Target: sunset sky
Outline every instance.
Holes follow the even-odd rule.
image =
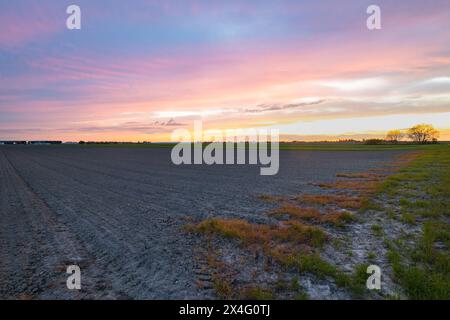
[[[441,131],[441,140],[450,140],[450,1],[318,0],[269,1],[205,0],[201,1],[149,0],[69,0],[14,1],[0,0],[0,139],[57,139],[66,140],[169,141],[171,132],[178,128],[191,128],[194,119],[203,119],[205,127],[211,129],[244,128],[278,128],[284,139],[309,140],[374,137],[383,136],[388,129],[404,129],[421,122],[432,124]],[[82,30],[66,29],[66,7],[72,4],[80,5],[82,14]],[[367,8],[371,3],[381,6],[382,30],[366,29]]]

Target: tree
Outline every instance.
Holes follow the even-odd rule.
[[[386,136],[386,140],[390,141],[391,142],[396,143],[403,137],[403,133],[399,130],[392,130],[388,132]]]
[[[414,141],[418,143],[423,143],[423,144],[436,139],[439,137],[439,131],[435,129],[432,125],[426,124],[418,124],[409,129],[408,130],[408,136]]]

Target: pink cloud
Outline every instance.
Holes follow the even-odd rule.
[[[450,72],[450,57],[435,53],[448,51],[449,13],[433,8],[409,12],[387,10],[384,28],[379,32],[370,32],[364,29],[364,10],[359,19],[353,18],[349,23],[355,30],[322,33],[316,38],[300,34],[272,42],[248,39],[227,43],[181,46],[164,55],[155,53],[145,54],[138,50],[119,55],[100,54],[86,47],[78,48],[69,54],[50,50],[38,55],[27,55],[26,65],[31,71],[7,78],[0,78],[0,88],[12,91],[8,94],[1,93],[0,98],[12,103],[0,105],[0,109],[21,116],[24,122],[44,127],[57,123],[65,124],[69,128],[84,128],[74,122],[93,121],[96,125],[109,121],[119,123],[105,126],[111,129],[120,127],[121,122],[133,120],[133,115],[122,117],[123,113],[138,113],[150,119],[156,111],[201,110],[245,110],[260,105],[283,105],[300,98],[312,96],[325,99],[331,98],[344,112],[321,111],[322,105],[312,106],[301,114],[291,110],[289,115],[282,113],[270,117],[262,112],[244,116],[229,111],[213,120],[230,125],[234,123],[254,124],[261,120],[288,121],[302,118],[327,117],[386,112],[382,107],[367,103],[350,103],[345,98],[372,99],[375,104],[379,99],[401,90],[410,83]],[[0,18],[0,47],[14,47],[51,35],[64,28],[64,18],[46,18],[49,13],[34,8],[30,16],[20,10],[14,13],[2,11]],[[377,90],[361,91],[343,96],[339,89],[342,83],[330,88],[314,84],[321,81],[335,83],[384,76],[389,85]],[[201,5],[197,2],[190,2],[178,7],[176,2],[163,2],[163,10],[173,15],[182,14],[187,5],[190,15],[210,10],[213,15],[218,13],[217,3]],[[151,13],[135,11],[135,19],[143,19]],[[400,114],[412,106],[406,105],[391,110]],[[252,14],[252,6],[242,6],[244,14]],[[316,28],[325,21],[318,19],[312,26]],[[41,95],[26,94],[47,91]],[[330,111],[335,106],[326,104]],[[348,108],[340,107],[345,103]]]
[[[15,47],[25,44],[31,41],[36,41],[41,40],[46,37],[59,31],[63,31],[65,26],[64,11],[58,15],[58,8],[61,6],[50,6],[47,4],[39,2],[29,3],[30,2],[22,3],[18,2],[11,6],[2,7],[0,14],[0,47],[8,48]]]

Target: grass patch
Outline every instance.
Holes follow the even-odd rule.
[[[338,270],[337,267],[325,261],[317,254],[304,254],[299,253],[291,255],[274,255],[282,264],[290,268],[293,268],[302,273],[311,273],[320,278],[324,279],[328,277],[333,278],[338,286],[348,288],[356,298],[364,295],[366,280],[368,276],[366,272],[368,265],[357,265],[353,274],[351,275],[346,274]]]
[[[383,235],[383,229],[380,225],[376,224],[375,224],[371,226],[371,229],[374,234],[375,235],[379,237]]]
[[[212,277],[213,287],[219,299],[232,299],[235,291],[232,284],[230,280],[215,273]]]
[[[353,214],[347,211],[329,211],[325,213],[321,213],[318,209],[301,207],[290,204],[285,204],[280,207],[270,212],[269,215],[274,216],[282,216],[286,215],[290,217],[290,218],[303,220],[310,221],[317,223],[328,223],[337,226],[341,227],[350,222],[354,221],[354,217]]]
[[[285,200],[284,197],[280,196],[276,196],[267,194],[260,194],[262,195],[258,195],[257,198],[264,201],[273,202],[277,202]]]
[[[290,243],[294,245],[302,244],[319,247],[325,243],[327,237],[323,230],[317,227],[305,225],[297,221],[287,221],[279,225],[272,225],[258,224],[250,223],[244,220],[236,219],[208,219],[193,227],[193,231],[203,233],[216,234],[225,237],[239,239],[244,245],[256,244],[269,246],[273,243]]]
[[[402,213],[401,217],[401,221],[408,224],[413,225],[415,224],[416,220],[416,219],[415,215],[408,213],[404,212],[406,213]]]
[[[360,211],[374,210],[375,211],[382,211],[383,209],[383,207],[378,203],[374,201],[375,200],[368,197],[365,197],[362,201],[361,208],[360,206]]]
[[[295,196],[294,200],[304,203],[312,204],[327,205],[335,205],[339,206],[343,208],[354,209],[359,209],[362,205],[362,199],[359,197],[353,197],[345,195],[322,195],[306,194]]]
[[[298,272],[303,273],[311,273],[315,275],[320,278],[331,277],[335,277],[338,272],[336,267],[325,261],[317,254],[310,254],[298,253],[290,254],[286,255],[279,252],[272,252],[272,256],[273,256],[283,265],[289,268],[295,268]]]
[[[240,293],[240,297],[241,299],[250,300],[271,300],[275,299],[275,293],[269,288],[265,288],[257,286],[250,286],[252,287],[243,288]]]
[[[388,258],[392,265],[395,279],[402,287],[406,295],[411,299],[439,299],[446,300],[450,299],[450,257],[449,253],[450,237],[450,224],[445,219],[449,214],[450,184],[450,148],[441,147],[426,152],[419,156],[396,174],[387,178],[383,185],[382,191],[392,195],[397,195],[397,202],[402,212],[401,220],[406,223],[420,226],[422,232],[407,234],[409,241],[403,241],[399,238],[389,243],[389,251]],[[412,195],[405,198],[405,194]]]
[[[370,251],[367,255],[367,260],[371,262],[375,261],[376,257],[375,253],[371,252]]]

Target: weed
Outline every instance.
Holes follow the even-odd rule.
[[[240,298],[242,299],[249,300],[272,300],[276,297],[275,296],[274,292],[270,289],[257,286],[251,286],[241,290],[240,294]]]
[[[373,224],[371,227],[372,232],[373,230],[374,235],[378,236],[382,236],[383,234],[383,229],[380,225],[376,224]]]
[[[408,224],[413,225],[415,224],[416,220],[415,221],[415,216],[413,214],[407,213],[402,213],[401,220],[402,221]]]

